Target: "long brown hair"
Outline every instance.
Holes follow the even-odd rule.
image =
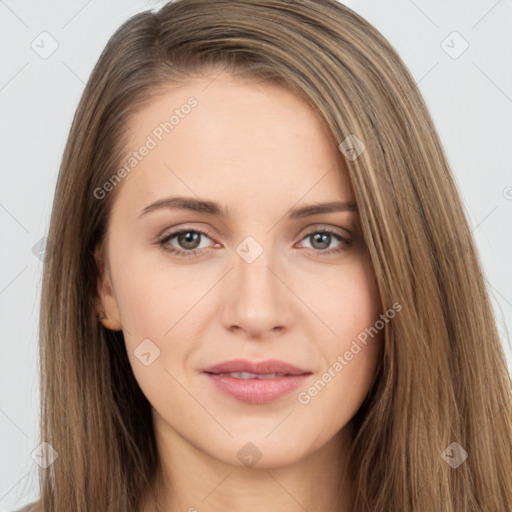
[[[60,169],[51,218],[43,278],[40,323],[41,394],[41,440],[49,443],[60,456],[46,469],[41,469],[39,510],[46,512],[137,512],[154,484],[158,463],[150,405],[135,380],[126,353],[122,332],[106,330],[96,318],[98,270],[93,251],[102,244],[112,204],[122,183],[99,200],[96,191],[118,172],[127,143],[130,118],[167,84],[188,79],[208,70],[278,83],[302,96],[321,115],[337,145],[356,136],[365,146],[360,155],[339,151],[350,179],[384,310],[397,301],[402,305],[401,313],[385,326],[384,349],[371,390],[353,420],[356,427],[350,457],[355,486],[355,510],[359,512],[389,511],[500,512],[512,509],[512,386],[475,246],[447,160],[427,108],[408,69],[384,37],[365,20],[335,0],[175,0],[156,12],[144,12],[131,17],[112,36],[93,70],[74,117]]]

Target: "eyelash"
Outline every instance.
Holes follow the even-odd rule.
[[[190,257],[197,256],[203,249],[185,250],[172,248],[166,244],[173,238],[182,233],[196,233],[211,238],[212,236],[208,230],[190,229],[185,228],[163,236],[158,239],[158,244],[163,251],[179,256]],[[340,253],[345,250],[347,246],[352,243],[335,231],[325,228],[321,228],[319,229],[313,230],[305,234],[301,241],[314,234],[324,234],[331,235],[337,238],[341,243],[337,248],[326,250],[313,250],[322,255],[328,255]]]

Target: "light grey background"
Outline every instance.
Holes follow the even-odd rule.
[[[137,12],[160,6],[163,2],[115,0],[107,3],[96,0],[48,1],[0,0],[0,36],[2,55],[0,66],[0,103],[2,110],[0,141],[1,153],[0,213],[1,229],[0,294],[1,328],[0,387],[0,511],[11,511],[38,496],[37,467],[31,455],[38,445],[39,394],[37,329],[41,274],[41,263],[37,255],[37,244],[46,235],[57,172],[74,112],[86,81],[107,40],[123,21]],[[415,0],[354,0],[344,2],[372,23],[388,38],[407,64],[427,102],[448,155],[478,247],[508,358],[508,365],[512,369],[512,354],[507,340],[512,318],[512,115],[512,43],[510,33],[512,10],[512,0]],[[52,38],[59,46],[49,57],[40,53],[51,50]]]

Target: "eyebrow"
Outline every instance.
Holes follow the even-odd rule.
[[[229,217],[228,211],[215,201],[197,199],[186,197],[171,197],[158,200],[144,208],[138,218],[150,212],[161,209],[183,209],[212,215],[221,218],[225,218]],[[357,205],[352,201],[334,201],[322,203],[313,204],[291,210],[288,214],[288,219],[298,219],[319,214],[344,211],[353,212],[357,212]]]

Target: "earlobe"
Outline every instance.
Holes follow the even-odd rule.
[[[111,312],[109,314],[103,305],[100,305],[97,309],[97,317],[98,319],[104,327],[110,330],[118,331],[122,331],[122,325],[118,317],[113,316]]]
[[[97,247],[94,253],[94,256],[98,272],[96,307],[97,318],[105,328],[116,331],[122,330],[122,325],[120,319],[119,311],[113,289],[109,273],[102,256],[101,248]]]

